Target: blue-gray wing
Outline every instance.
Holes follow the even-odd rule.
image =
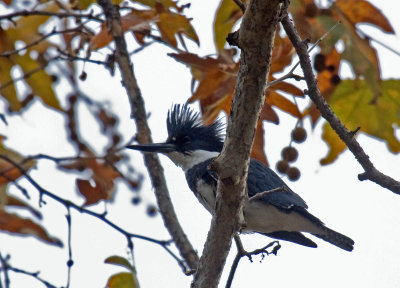
[[[265,201],[267,203],[282,209],[290,209],[295,207],[300,208],[308,208],[304,200],[298,195],[291,190],[275,172],[258,161],[254,159],[251,159],[250,164],[247,182],[248,190],[248,196],[251,197],[258,193],[284,186],[286,191],[271,192],[262,197],[261,201]],[[188,171],[187,170],[186,177],[190,188],[196,195],[196,184],[199,179],[201,179],[210,185],[216,187],[218,179],[217,173],[207,169],[207,168],[211,163],[213,159],[210,159],[197,165]]]
[[[276,188],[281,187],[285,187],[285,191],[281,191],[268,193],[264,196],[260,199],[279,208],[284,209],[290,209],[296,206],[307,209],[308,207],[304,200],[297,194],[292,191],[275,172],[258,161],[254,159],[251,159],[250,163],[247,183],[248,187],[248,194],[250,198],[256,194]]]

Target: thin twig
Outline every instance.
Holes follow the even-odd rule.
[[[279,241],[274,241],[261,248],[254,250],[250,252],[247,252],[244,248],[240,238],[237,232],[234,236],[235,243],[237,248],[237,253],[233,262],[231,266],[230,272],[226,283],[225,288],[230,288],[232,284],[235,273],[237,269],[239,263],[242,257],[248,257],[249,261],[253,262],[252,257],[254,255],[262,254],[263,258],[265,254],[266,255],[268,256],[272,254],[276,255],[281,246],[280,247]],[[272,247],[273,245],[272,251],[268,251],[267,249]]]
[[[48,288],[57,288],[56,286],[45,280],[39,276],[39,272],[29,272],[25,270],[11,266],[7,261],[6,263],[7,267],[6,265],[8,271],[13,271],[13,272],[22,274],[30,276],[41,282],[43,284]],[[2,287],[1,281],[1,277],[0,280],[0,288]],[[0,270],[2,270],[5,268],[0,267]],[[0,252],[0,259],[2,258]]]
[[[12,13],[4,15],[0,15],[0,20],[6,19],[12,21],[12,19],[16,17],[39,16],[54,16],[60,18],[65,18],[69,17],[78,18],[85,18],[90,20],[94,20],[100,22],[104,22],[102,21],[104,20],[99,17],[92,14],[92,11],[88,14],[69,13],[63,12],[38,11],[38,10],[31,11],[27,10],[21,10],[23,11],[19,11]]]
[[[68,270],[67,277],[67,281],[66,288],[69,288],[70,286],[71,274],[71,270],[73,265],[72,254],[71,235],[72,222],[71,215],[70,206],[67,206],[67,215],[66,215],[68,231],[68,239],[67,237],[68,245],[68,257],[67,266]]]
[[[356,27],[356,31],[360,34],[367,39],[368,39],[375,42],[385,48],[398,56],[400,56],[400,52],[391,47],[390,46],[371,36],[360,29]]]
[[[13,84],[19,81],[26,79],[30,77],[34,74],[45,69],[49,64],[52,61],[57,59],[57,57],[53,57],[49,59],[48,58],[47,62],[43,64],[38,67],[31,70],[27,72],[23,75],[19,77],[13,79],[7,82],[0,86],[0,91]]]
[[[0,154],[0,158],[8,162],[18,169],[21,173],[28,181],[32,185],[38,190],[40,197],[40,202],[43,202],[42,198],[44,195],[62,204],[68,209],[68,207],[72,208],[82,213],[95,217],[122,234],[127,238],[134,238],[143,240],[159,245],[167,251],[178,263],[186,274],[187,270],[184,262],[171,251],[168,246],[172,241],[167,241],[159,240],[149,237],[129,232],[125,230],[116,224],[107,219],[104,214],[97,213],[80,206],[68,200],[58,196],[45,189],[38,184],[27,172],[20,164],[14,161],[8,157]]]
[[[400,182],[382,173],[374,167],[368,156],[355,138],[351,131],[348,130],[332,110],[321,94],[312,68],[310,58],[306,47],[297,32],[292,22],[288,16],[285,16],[282,20],[282,24],[286,33],[294,46],[299,57],[301,65],[308,88],[308,94],[311,99],[319,110],[323,118],[325,118],[337,134],[346,145],[366,172],[358,175],[359,180],[370,180],[395,193],[400,195]]]
[[[12,55],[17,54],[22,51],[30,48],[51,37],[55,35],[67,33],[71,33],[81,31],[82,28],[83,27],[79,26],[74,28],[62,30],[57,31],[55,28],[50,32],[41,36],[41,37],[30,43],[21,48],[5,52],[0,54],[0,57],[9,57]]]
[[[10,286],[10,280],[8,272],[9,268],[8,259],[9,261],[9,257],[7,254],[4,258],[0,252],[0,258],[1,270],[3,270],[4,278],[4,282],[5,288],[9,288]]]
[[[288,73],[281,77],[272,81],[268,82],[266,86],[267,88],[272,86],[285,80],[291,78],[293,78],[298,81],[300,80],[304,80],[304,77],[294,74],[294,70],[300,65],[300,59],[291,69]],[[308,49],[308,52],[311,52],[314,48],[318,46],[320,42],[334,30],[341,22],[339,21],[334,25],[323,35]]]
[[[281,186],[267,191],[264,191],[260,193],[258,193],[248,199],[249,203],[251,201],[255,201],[260,199],[266,195],[271,193],[276,192],[286,191],[286,187],[285,186]]]

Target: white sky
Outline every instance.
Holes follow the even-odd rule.
[[[253,264],[244,259],[240,262],[232,287],[316,287],[400,287],[400,249],[398,244],[400,240],[400,197],[370,182],[359,182],[356,175],[363,171],[352,155],[346,151],[332,166],[320,167],[319,161],[327,152],[327,147],[321,140],[321,122],[312,134],[309,133],[306,143],[295,146],[301,154],[295,165],[301,169],[302,176],[299,181],[287,184],[307,201],[310,212],[320,218],[331,228],[351,237],[356,242],[354,252],[348,253],[319,239],[313,238],[320,248],[312,249],[281,241],[282,247],[277,256],[269,256],[260,263],[260,257],[255,256]],[[165,116],[172,103],[183,103],[190,95],[190,74],[187,68],[166,55],[170,50],[153,44],[132,58],[137,78],[151,116],[149,122],[155,141],[163,141],[166,137]],[[75,264],[72,269],[71,287],[103,287],[111,274],[124,269],[103,264],[105,258],[112,255],[127,256],[125,238],[98,220],[72,211],[72,251]],[[8,117],[9,126],[0,125],[0,133],[9,136],[5,144],[25,154],[43,153],[55,156],[73,156],[75,151],[69,146],[65,146],[64,118],[37,103],[21,116]],[[67,266],[67,250],[48,246],[32,238],[11,237],[0,232],[0,252],[12,254],[12,265],[31,271],[41,271],[41,277],[60,286],[66,284]],[[200,254],[208,231],[211,217],[197,201],[187,186],[183,172],[162,156],[162,160],[171,195],[179,219],[191,242]],[[173,259],[158,246],[141,240],[135,240],[135,258],[141,287],[189,287],[192,278],[184,275]],[[133,121],[129,119],[130,112],[127,97],[118,77],[110,78],[109,73],[102,68],[94,65],[86,64],[87,80],[81,84],[81,88],[95,99],[109,101],[120,117],[119,129],[127,142],[135,133]],[[125,185],[119,184],[115,203],[109,206],[108,218],[130,231],[159,239],[170,239],[160,217],[150,218],[145,215],[146,205],[132,206],[130,202],[132,194]],[[43,187],[65,198],[73,199],[79,203],[74,186],[74,175],[58,173],[51,162],[43,160],[31,174]],[[214,53],[211,22],[218,2],[193,1],[189,12],[200,38],[202,55]],[[378,169],[400,180],[400,157],[389,153],[384,143],[360,134],[358,139]],[[296,121],[281,114],[281,125],[266,124],[266,153],[272,166],[279,160],[281,149],[289,143],[290,131]],[[40,210],[44,215],[43,223],[51,235],[59,237],[66,243],[67,227],[65,219],[66,212],[63,206],[46,198],[48,203]],[[400,57],[378,46],[383,78],[399,78]],[[133,165],[145,175],[144,185],[140,193],[144,203],[155,203],[154,197],[140,153],[131,151]],[[397,1],[374,1],[389,19],[396,32],[400,34],[399,5]],[[106,140],[99,136],[99,130],[90,117],[86,117],[80,133],[92,143],[98,143],[99,148]],[[365,31],[400,51],[400,36],[386,36],[375,28],[365,27]],[[251,250],[267,244],[271,239],[258,235],[245,235],[245,248]],[[38,281],[22,276],[12,276],[12,287],[43,287]],[[223,288],[235,253],[233,248],[221,281]],[[30,188],[31,204],[37,206],[37,192]],[[98,205],[94,210],[102,213],[103,205]],[[20,192],[13,188],[12,193],[21,197]],[[24,180],[21,185],[29,187]]]

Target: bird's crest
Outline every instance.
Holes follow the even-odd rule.
[[[168,113],[167,122],[167,127],[169,138],[175,137],[176,138],[187,137],[193,141],[205,143],[209,143],[214,146],[210,151],[216,150],[221,151],[223,145],[224,137],[222,133],[224,126],[219,119],[209,125],[205,125],[199,113],[189,108],[187,104],[175,104]]]

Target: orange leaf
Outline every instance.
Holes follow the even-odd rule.
[[[370,3],[364,0],[338,0],[333,3],[341,10],[341,11],[353,25],[364,22],[375,25],[379,27],[384,31],[388,33],[394,33],[393,29],[386,17],[381,13],[381,11]]]
[[[336,83],[333,79],[338,76],[339,72],[339,68],[341,60],[341,56],[334,47],[331,52],[327,54],[319,54],[320,59],[325,62],[323,63],[325,68],[317,74],[318,87],[319,87],[321,93],[327,101],[329,97],[335,89],[338,83]]]
[[[121,18],[121,23],[122,31],[125,32],[130,31],[135,32],[139,32],[144,34],[148,34],[151,28],[150,25],[151,20],[153,20],[155,16],[155,12],[151,10],[146,10],[142,12],[135,10],[130,13],[122,17]],[[113,36],[109,32],[107,26],[105,22],[103,22],[101,27],[101,31],[91,39],[90,44],[90,50],[96,50],[106,46],[113,41]],[[149,18],[144,18],[136,14],[145,15]],[[144,13],[147,12],[147,14]]]
[[[274,91],[268,91],[267,89],[266,94],[267,92],[266,99],[266,103],[272,106],[274,106],[290,114],[295,117],[299,118],[303,117],[296,105],[280,94]]]
[[[304,93],[303,90],[300,89],[292,84],[287,82],[281,81],[274,85],[269,88],[271,90],[280,90],[289,94],[296,96],[304,97]],[[270,80],[274,80],[273,78]]]
[[[220,111],[225,111],[229,114],[231,101],[236,81],[236,77],[238,66],[233,60],[232,50],[221,50],[217,59],[209,57],[201,58],[194,54],[185,52],[178,54],[168,54],[173,58],[191,67],[193,78],[199,82],[196,90],[188,101],[192,102],[198,100],[200,100],[204,121],[209,122],[215,120]]]
[[[269,166],[266,156],[264,152],[264,132],[263,128],[262,121],[259,121],[256,128],[255,137],[251,153],[251,157],[261,162],[267,166]]]
[[[0,210],[0,230],[6,231],[11,233],[18,234],[22,236],[26,236],[31,235],[36,237],[39,239],[51,244],[61,247],[63,246],[62,242],[58,239],[54,237],[49,236],[45,229],[39,225],[35,223],[29,219],[23,218],[17,215],[8,213],[4,210]]]
[[[177,48],[176,34],[179,36],[185,35],[199,45],[199,40],[197,35],[194,29],[190,23],[190,19],[187,18],[183,15],[175,13],[168,11],[163,11],[158,14],[159,18],[156,24],[158,27],[161,34],[162,39],[171,45]]]
[[[272,78],[272,74],[283,71],[285,67],[291,64],[293,59],[293,55],[295,55],[295,50],[288,37],[286,35],[283,39],[280,35],[278,30],[275,35],[274,42],[274,48],[272,54],[270,70],[270,75]]]

